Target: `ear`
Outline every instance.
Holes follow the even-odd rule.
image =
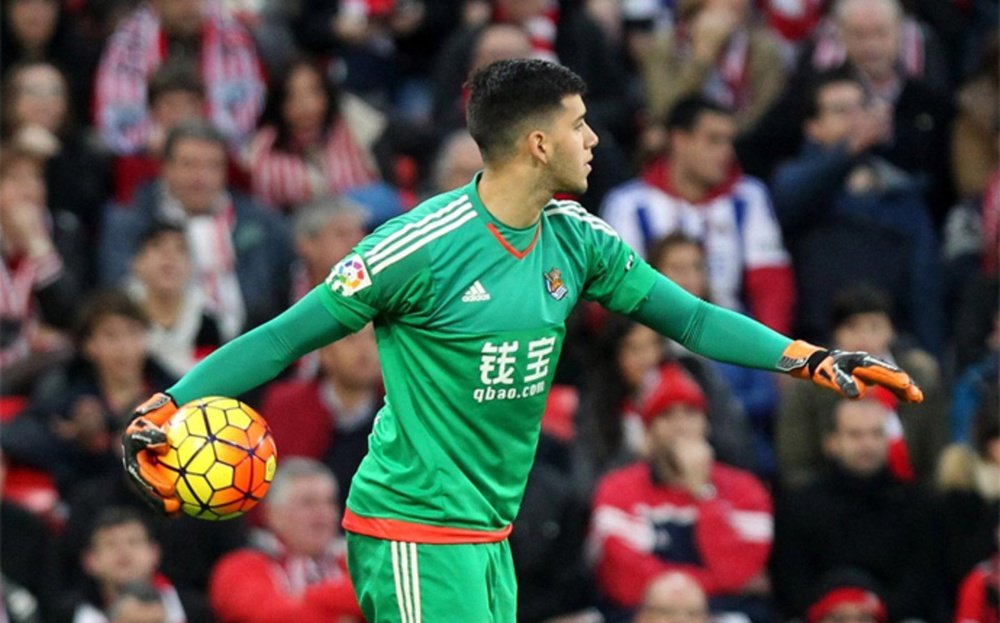
[[[838,443],[836,433],[825,433],[823,437],[822,446],[824,455],[828,458],[834,458],[837,454]]]
[[[548,164],[552,155],[550,146],[547,140],[546,134],[540,130],[533,130],[527,137],[529,153],[537,160],[544,164]]]
[[[150,546],[151,546],[153,554],[154,568],[159,568],[162,553],[159,544],[155,542],[151,542]]]
[[[818,142],[820,139],[820,130],[818,121],[814,119],[807,119],[803,128],[805,136],[810,139]]]
[[[89,548],[82,553],[81,560],[81,566],[88,576],[94,576],[96,572],[95,567],[95,560],[94,555]]]

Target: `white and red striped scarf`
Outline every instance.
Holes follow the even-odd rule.
[[[922,79],[925,71],[925,36],[919,23],[911,17],[907,16],[902,19],[901,30],[899,63],[908,78]],[[839,35],[836,24],[828,18],[820,22],[815,31],[816,42],[811,61],[813,68],[819,70],[830,69],[841,66],[847,59],[847,51]]]
[[[216,313],[223,339],[227,341],[239,335],[245,322],[246,314],[244,300],[236,272],[236,255],[232,240],[236,217],[232,199],[227,194],[216,209],[209,214],[192,216],[187,214],[177,201],[169,197],[165,199],[161,209],[166,219],[180,224],[184,227],[195,270],[195,279],[205,300],[206,307]]]
[[[347,123],[342,116],[336,119],[327,133],[325,145],[314,153],[305,155],[290,152],[275,147],[277,132],[272,126],[260,129],[250,148],[250,166],[252,174],[254,195],[274,206],[286,206],[300,203],[311,198],[328,194],[337,195],[354,188],[376,182],[378,176],[368,155],[359,144]]]
[[[162,63],[167,52],[167,40],[160,28],[159,18],[147,3],[138,8],[122,22],[109,41],[98,69],[95,94],[95,121],[106,144],[118,154],[136,153],[143,150],[151,127],[147,102],[147,82]],[[261,111],[266,87],[252,39],[239,23],[225,12],[214,2],[205,2],[205,14],[200,51],[201,77],[206,90],[207,116],[235,147],[251,136]]]
[[[59,254],[53,252],[33,260],[22,256],[9,258],[4,256],[0,262],[0,318],[9,321],[18,322],[21,326],[19,334],[13,342],[0,350],[0,366],[7,366],[30,354],[31,350],[32,335],[38,329],[38,320],[33,303],[33,294],[35,290],[45,287],[58,277],[64,268]]]
[[[748,75],[749,59],[749,33],[747,29],[742,28],[737,30],[730,36],[711,73],[703,88],[704,95],[735,110],[740,110],[750,98]],[[677,26],[676,33],[679,53],[684,57],[691,54],[691,45],[689,33],[685,23]]]

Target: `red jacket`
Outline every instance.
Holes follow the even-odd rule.
[[[335,416],[321,399],[320,380],[309,381],[285,381],[276,383],[269,387],[262,402],[261,413],[267,420],[276,444],[283,456],[302,456],[322,460],[333,442]]]
[[[254,549],[242,549],[228,554],[221,559],[213,570],[208,587],[208,595],[211,606],[220,623],[358,623],[362,615],[342,556],[333,567],[327,566],[319,578],[304,579],[306,574],[296,562]]]
[[[716,496],[700,501],[683,489],[654,482],[652,468],[644,461],[612,472],[599,483],[594,498],[590,545],[596,555],[598,584],[606,596],[623,607],[635,607],[640,603],[644,589],[654,577],[668,571],[683,571],[695,578],[710,596],[738,593],[747,582],[765,570],[773,539],[773,519],[770,495],[756,478],[747,472],[717,463],[712,468],[711,481],[716,490]]]
[[[959,590],[954,619],[956,623],[998,623],[998,612],[996,604],[996,597],[1000,590],[1000,557],[995,557],[990,560],[979,564],[966,576],[961,585]],[[992,591],[992,599],[989,597]]]

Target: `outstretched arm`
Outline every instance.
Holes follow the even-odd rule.
[[[741,314],[712,305],[688,293],[667,278],[657,278],[648,296],[631,315],[634,319],[679,342],[688,349],[712,359],[760,369],[784,372],[796,377],[810,380],[850,398],[859,398],[870,384],[882,385],[907,402],[922,402],[922,393],[906,373],[894,365],[865,353],[828,350],[800,341],[794,341]]]

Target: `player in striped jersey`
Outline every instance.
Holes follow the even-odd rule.
[[[563,340],[565,319],[580,298],[631,316],[704,355],[739,364],[792,373],[856,397],[870,381],[885,384],[908,400],[922,397],[905,372],[864,354],[832,352],[784,337],[746,317],[705,303],[658,274],[629,248],[609,226],[574,202],[552,200],[557,193],[584,193],[597,136],[586,123],[582,79],[561,66],[537,59],[495,62],[472,77],[468,114],[470,131],[483,153],[485,168],[468,185],[433,198],[375,231],[334,267],[328,279],[277,319],[219,349],[172,387],[140,407],[124,438],[126,468],[151,502],[168,515],[178,509],[173,489],[154,461],[166,438],[159,428],[180,404],[205,395],[237,395],[271,378],[298,356],[374,321],[386,385],[386,402],[376,421],[367,454],[354,479],[343,519],[349,542],[349,567],[362,608],[369,621],[516,621],[516,584],[507,540],[523,494],[539,434],[541,416]]]

